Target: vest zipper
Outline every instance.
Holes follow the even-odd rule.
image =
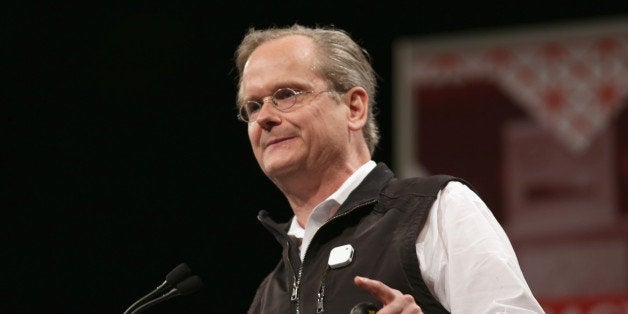
[[[331,268],[328,266],[323,274],[319,288],[319,290],[317,296],[317,308],[316,313],[323,313],[324,311],[324,307],[325,287],[325,283],[326,277],[328,272]]]
[[[300,300],[298,294],[298,293],[300,286],[301,279],[303,268],[302,264],[299,270],[298,275],[294,284],[293,289],[292,295],[294,299],[293,303],[294,302],[296,302],[296,314],[300,314]]]
[[[296,303],[296,313],[299,314],[299,302],[298,293],[300,282],[302,271],[302,263],[300,267],[298,274],[296,273],[291,260],[290,255],[290,248],[291,244],[289,240],[287,240],[286,243],[288,250],[287,255],[288,263],[293,275],[293,284],[290,301]]]
[[[299,269],[298,275],[293,286],[291,301],[296,302],[296,314],[300,314],[300,305],[298,293],[300,287],[303,270],[309,251],[306,251],[303,260]],[[377,201],[373,199],[356,205],[351,208],[343,213],[332,217],[325,222],[319,229],[313,237],[310,244],[314,242],[315,237],[319,234],[320,229],[331,222],[339,218],[347,215],[359,208],[365,206],[372,204]],[[324,276],[319,287],[319,297],[321,289],[323,290],[322,298],[317,298],[317,313],[320,304],[321,312],[325,309],[323,308],[324,298],[324,281],[326,276]],[[324,274],[326,275],[327,269]],[[290,264],[292,268],[292,264],[290,263]],[[288,258],[289,260],[289,253]],[[293,271],[294,274],[294,268]]]

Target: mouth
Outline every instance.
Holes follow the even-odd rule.
[[[280,138],[275,138],[270,140],[265,144],[265,148],[267,148],[273,145],[279,144],[289,140],[293,138],[294,137],[282,137]]]

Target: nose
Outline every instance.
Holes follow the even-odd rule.
[[[281,123],[281,112],[275,108],[272,103],[272,99],[269,97],[263,99],[263,104],[260,109],[257,118],[256,123],[263,129],[269,131],[272,127]]]

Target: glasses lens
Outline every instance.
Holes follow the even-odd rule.
[[[273,94],[273,99],[275,102],[276,107],[281,110],[282,109],[287,109],[291,107],[295,104],[297,92],[291,89],[287,88],[283,88],[278,90]]]
[[[248,122],[255,121],[261,107],[261,104],[255,101],[249,101],[245,103],[245,104],[241,109],[240,113],[243,119]]]

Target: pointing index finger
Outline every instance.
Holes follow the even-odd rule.
[[[367,291],[374,297],[380,301],[385,304],[392,302],[395,297],[395,293],[398,291],[389,287],[380,281],[375,280],[359,276],[356,276],[354,279],[355,284],[361,288]]]

